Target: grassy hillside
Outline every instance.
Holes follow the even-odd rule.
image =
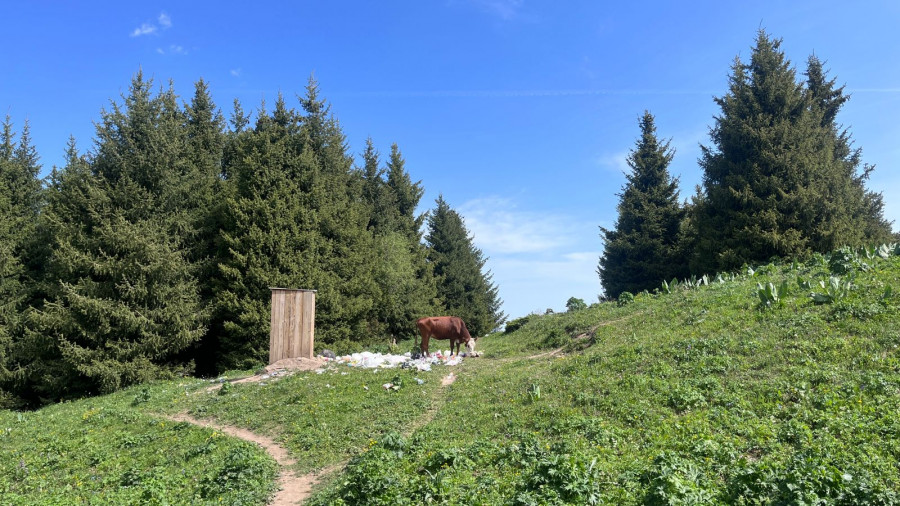
[[[262,504],[274,485],[274,463],[258,449],[212,431],[166,421],[161,415],[182,412],[244,427],[277,438],[295,456],[298,472],[339,466],[310,502],[314,504],[420,504],[429,502],[467,504],[818,504],[894,504],[900,500],[900,251],[889,255],[843,252],[798,264],[764,267],[712,280],[670,286],[665,293],[637,295],[629,304],[606,303],[573,313],[535,316],[513,333],[491,335],[478,344],[485,355],[452,369],[458,379],[447,387],[440,382],[450,369],[372,371],[343,368],[321,374],[299,373],[273,383],[232,385],[222,395],[205,390],[209,383],[196,380],[162,383],[28,413],[0,412],[0,504],[140,502]],[[397,392],[380,388],[386,382],[401,383]]]

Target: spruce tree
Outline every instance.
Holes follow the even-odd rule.
[[[14,228],[15,221],[12,207],[9,202],[8,193],[5,188],[0,187],[0,409],[6,408],[11,403],[13,396],[4,385],[10,383],[9,356],[12,346],[12,333],[17,321],[21,303],[23,299],[23,288],[20,282],[23,270],[14,248],[16,232]]]
[[[234,185],[234,194],[229,197],[223,209],[222,248],[220,252],[216,291],[216,315],[214,328],[221,328],[217,362],[220,369],[254,367],[265,361],[268,349],[270,287],[317,288],[306,284],[311,260],[305,253],[312,248],[315,238],[308,226],[311,217],[305,212],[297,195],[300,191],[299,182],[291,176],[291,168],[299,165],[299,154],[292,149],[290,131],[296,131],[299,119],[294,111],[289,111],[280,96],[276,108],[281,119],[278,123],[267,113],[263,103],[253,129],[240,132],[230,141],[227,171]]]
[[[820,211],[824,195],[815,181],[831,169],[834,149],[822,132],[819,117],[811,112],[801,84],[796,81],[794,70],[780,48],[781,43],[760,30],[748,64],[735,59],[727,95],[714,99],[722,110],[710,132],[713,147],[702,146],[701,166],[703,170],[702,193],[692,218],[698,237],[691,269],[696,273],[733,269],[745,263],[767,261],[771,258],[802,255],[814,247],[814,229],[824,227]]]
[[[363,164],[360,175],[362,179],[362,197],[369,207],[369,220],[368,227],[375,235],[382,234],[396,228],[395,222],[397,218],[391,193],[384,179],[385,170],[380,166],[379,155],[370,137],[366,141],[366,148],[362,154]]]
[[[53,250],[47,262],[45,303],[30,321],[23,349],[24,374],[31,394],[46,399],[112,391],[120,387],[191,369],[180,354],[203,335],[205,319],[188,242],[195,234],[186,227],[183,185],[188,174],[183,113],[171,88],[153,97],[150,84],[138,73],[122,106],[114,102],[111,111],[103,111],[97,128],[96,153],[88,160],[71,150],[66,167],[55,175],[43,220]]]
[[[883,219],[881,195],[865,190],[864,182],[872,168],[864,165],[860,172],[861,151],[853,148],[850,133],[836,122],[837,115],[848,98],[823,69],[817,57],[810,57],[806,73],[806,82],[797,82],[795,71],[781,49],[781,40],[771,38],[761,29],[748,64],[736,59],[732,69],[728,94],[715,100],[722,110],[711,130],[712,147],[703,146],[700,164],[704,171],[702,190],[691,217],[697,241],[691,268],[696,273],[733,269],[744,263],[763,262],[773,257],[793,257],[813,251],[825,252],[845,244],[855,245],[888,240],[889,224]]]
[[[373,235],[368,229],[370,213],[361,193],[360,178],[354,174],[343,133],[325,101],[318,97],[318,85],[311,80],[301,101],[302,113],[287,107],[283,97],[279,98],[270,116],[262,107],[254,129],[240,132],[231,143],[226,171],[234,181],[234,195],[227,201],[222,237],[217,308],[222,330],[221,341],[222,367],[248,367],[264,361],[268,355],[270,286],[317,289],[316,314],[316,342],[328,344],[340,341],[358,341],[366,339],[378,290],[375,279],[376,261]]]
[[[486,259],[480,249],[475,246],[461,216],[448,205],[441,195],[436,201],[437,206],[428,221],[428,232],[425,239],[429,249],[428,257],[438,281],[438,296],[448,314],[463,318],[473,336],[485,335],[500,326],[506,319],[500,308],[502,302],[499,296],[498,287],[492,283],[491,271],[484,272]]]
[[[363,194],[370,207],[372,218],[369,223],[375,239],[376,270],[375,276],[378,293],[373,310],[373,332],[385,333],[393,337],[406,337],[415,333],[414,323],[416,319],[433,313],[436,308],[437,289],[434,276],[427,261],[427,250],[421,243],[420,226],[424,217],[415,217],[414,212],[423,191],[419,183],[413,183],[405,169],[405,162],[396,144],[392,145],[387,171],[377,166],[377,154],[369,138],[363,157]],[[386,171],[388,179],[383,179]]]
[[[427,216],[425,213],[417,217],[415,212],[424,193],[421,181],[413,182],[405,167],[405,161],[397,144],[393,143],[391,147],[391,152],[387,168],[387,184],[392,195],[392,200],[399,215],[399,222],[397,230],[406,234],[418,245],[421,240],[421,230]]]
[[[814,247],[817,251],[829,251],[844,245],[858,246],[868,244],[887,242],[891,241],[891,225],[883,216],[883,195],[866,190],[865,184],[875,167],[862,163],[862,149],[853,147],[852,136],[848,128],[843,128],[837,121],[838,113],[850,97],[844,94],[844,86],[836,86],[836,78],[829,79],[823,62],[813,54],[807,61],[806,80],[806,95],[811,113],[819,117],[823,135],[833,147],[833,164],[827,166],[829,171],[820,171],[814,183],[821,186],[824,197],[821,202],[821,226],[815,230]]]
[[[14,379],[13,371],[18,369],[15,349],[20,346],[23,318],[33,292],[34,278],[44,266],[31,257],[32,250],[39,244],[36,238],[37,222],[43,203],[42,183],[39,177],[40,169],[39,158],[31,142],[29,124],[25,123],[20,138],[16,142],[11,120],[7,115],[0,133],[0,407],[17,405],[18,401],[13,393]]]
[[[678,203],[678,180],[670,177],[668,167],[675,155],[668,141],[662,142],[657,138],[654,117],[646,111],[639,121],[641,136],[626,160],[632,172],[626,174],[627,181],[619,197],[618,216],[614,229],[601,228],[604,245],[604,253],[600,259],[598,271],[606,296],[615,298],[623,291],[635,293],[657,287],[662,280],[682,276],[686,273],[686,259],[682,258],[679,248],[679,228],[685,213]]]

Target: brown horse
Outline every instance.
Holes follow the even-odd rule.
[[[429,348],[429,340],[432,338],[439,340],[450,340],[450,350],[452,354],[455,346],[457,355],[459,352],[461,344],[465,344],[470,355],[475,355],[474,346],[478,338],[472,338],[467,328],[465,323],[461,318],[453,316],[441,316],[439,317],[428,317],[417,320],[416,325],[422,338],[421,347],[422,352],[427,356]]]

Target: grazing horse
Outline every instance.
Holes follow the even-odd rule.
[[[454,346],[458,355],[461,344],[465,344],[468,351],[469,355],[476,355],[474,349],[477,338],[472,338],[464,322],[461,318],[453,316],[441,316],[439,317],[428,317],[417,320],[416,325],[422,338],[421,347],[422,352],[427,356],[429,347],[429,340],[432,338],[439,340],[450,340],[450,350],[453,354]]]

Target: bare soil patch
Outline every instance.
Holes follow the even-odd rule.
[[[310,371],[322,368],[326,366],[328,362],[323,358],[316,357],[311,359],[305,358],[289,358],[280,360],[273,364],[267,366],[254,375],[230,381],[232,384],[249,383],[256,383],[274,376],[279,376],[288,375],[298,371]],[[205,392],[210,392],[221,388],[221,384],[216,384],[205,389]]]

